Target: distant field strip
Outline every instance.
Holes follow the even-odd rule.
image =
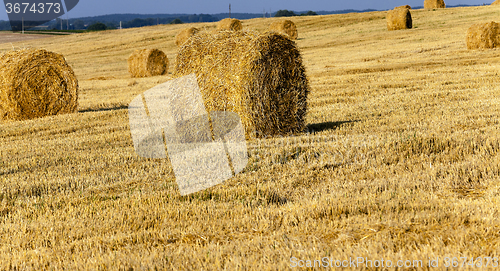
[[[47,38],[51,37],[51,35],[35,34],[23,34],[25,35],[18,33],[4,33],[0,32],[0,43],[10,43],[26,41],[31,40]]]

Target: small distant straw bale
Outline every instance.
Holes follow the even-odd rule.
[[[199,29],[194,27],[190,27],[190,28],[183,29],[182,31],[177,34],[175,38],[175,42],[178,47],[182,46],[191,36],[196,35],[199,31]]]
[[[411,6],[407,5],[402,5],[404,6],[399,6],[394,9],[412,9]]]
[[[41,49],[23,49],[15,51],[10,51],[0,54],[0,120],[27,120],[46,116],[76,112],[78,104],[78,81],[72,69],[67,63],[65,59],[62,55]]]
[[[241,21],[237,19],[227,18],[218,22],[216,31],[217,30],[228,30],[239,31],[243,29],[243,27]]]
[[[387,27],[389,31],[396,30],[407,29],[411,29],[412,27],[412,19],[410,10],[404,6],[400,7],[396,7],[394,10],[390,10],[387,14],[386,20],[387,22]]]
[[[500,0],[497,0],[490,5],[500,5]]]
[[[487,23],[480,23],[472,25],[468,30],[466,40],[468,50],[469,49],[489,49],[493,48],[500,47],[500,24],[495,22],[491,22]]]
[[[297,29],[295,24],[292,21],[288,20],[281,20],[279,21],[274,22],[269,26],[269,30],[278,32],[279,33],[287,34],[290,38],[294,40],[297,39],[298,35]]]
[[[167,74],[168,70],[168,66],[169,62],[167,56],[161,51],[157,49],[144,49],[135,51],[128,57],[128,70],[132,77],[148,77]]]
[[[202,93],[205,105],[208,111],[229,111],[237,113],[241,118],[244,126],[247,138],[286,135],[305,130],[305,119],[309,86],[301,56],[294,41],[283,35],[272,32],[260,34],[255,32],[233,31],[220,31],[213,33],[201,33],[188,40],[181,48],[176,59],[174,77],[179,77],[195,73]]]
[[[446,8],[446,6],[444,0],[424,0],[424,9],[433,9],[442,8]]]

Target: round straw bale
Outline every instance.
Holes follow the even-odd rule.
[[[500,0],[497,0],[490,5],[500,5]]]
[[[445,8],[446,6],[444,0],[424,0],[424,9],[430,9]]]
[[[387,27],[389,31],[396,30],[407,29],[411,29],[412,27],[412,19],[410,10],[406,8],[402,7],[398,7],[393,10],[390,10],[387,14],[386,19],[387,23]]]
[[[168,72],[168,66],[169,62],[167,56],[161,51],[157,49],[143,49],[134,51],[128,58],[128,70],[132,77],[148,77],[152,76],[163,75]]]
[[[228,30],[239,31],[243,28],[240,20],[237,19],[227,18],[218,22],[216,30]]]
[[[183,44],[192,36],[198,33],[199,31],[199,29],[194,27],[192,27],[184,29],[176,35],[175,40],[176,45],[179,47]]]
[[[72,69],[67,63],[65,59],[62,55],[41,49],[21,49],[23,50],[11,51],[0,54],[0,119],[7,120],[24,120],[53,115],[76,112],[78,104],[78,81]]]
[[[411,6],[407,5],[402,5],[404,6],[399,6],[394,9],[412,9]]]
[[[467,32],[466,43],[468,49],[489,49],[493,48],[500,47],[500,24],[495,22],[491,22],[487,23],[483,23],[475,24],[470,27]]]
[[[229,111],[237,113],[241,117],[247,138],[289,134],[305,130],[305,118],[309,88],[301,56],[294,41],[283,35],[272,32],[260,34],[255,32],[231,31],[220,31],[213,34],[205,33],[199,34],[190,39],[182,46],[176,59],[174,77],[178,77],[196,73],[207,111]]]
[[[292,21],[288,20],[281,20],[279,21],[274,22],[269,26],[269,30],[274,31],[288,35],[293,40],[297,39],[298,35],[297,29],[295,24]]]

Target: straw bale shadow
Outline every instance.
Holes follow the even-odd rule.
[[[117,106],[108,107],[98,108],[90,108],[78,110],[78,113],[98,112],[112,111],[119,110],[128,109],[128,105],[119,105]]]
[[[352,120],[348,121],[328,122],[309,124],[307,126],[307,131],[311,133],[320,132],[327,130],[334,130],[340,127],[341,125],[359,122],[361,120]]]
[[[276,191],[269,191],[266,196],[267,203],[270,204],[279,205],[283,205],[290,201],[288,198],[282,195]]]

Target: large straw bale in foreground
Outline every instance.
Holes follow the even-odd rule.
[[[274,31],[288,35],[293,40],[297,39],[298,35],[297,29],[295,24],[292,21],[288,20],[281,20],[279,21],[274,22],[269,26],[269,30]]]
[[[169,62],[167,56],[161,51],[157,49],[143,49],[134,51],[128,58],[128,70],[132,77],[148,77],[152,76],[163,75],[168,72],[168,66]]]
[[[240,115],[244,126],[247,138],[280,135],[285,135],[304,130],[307,103],[308,83],[301,57],[294,41],[283,35],[271,32],[262,34],[251,32],[220,31],[214,34],[202,33],[190,39],[181,49],[177,57],[175,66],[174,77],[178,77],[195,73],[208,111],[231,111]]]
[[[53,115],[76,112],[78,104],[78,81],[72,69],[67,63],[65,59],[62,55],[51,52],[41,49],[21,49],[23,50],[11,51],[0,54],[0,119],[7,120],[24,120]]]
[[[500,24],[495,22],[491,22],[487,23],[481,23],[472,25],[468,30],[466,40],[468,50],[469,49],[489,49],[497,47],[500,47]]]
[[[243,29],[243,27],[240,20],[237,19],[227,18],[218,22],[216,30],[226,30],[239,31]]]
[[[404,6],[400,7],[398,7],[393,10],[390,10],[387,14],[386,20],[387,22],[387,27],[389,31],[396,30],[407,29],[411,29],[412,27],[412,19],[411,14],[409,9]]]
[[[445,8],[446,6],[444,0],[424,0],[424,9],[430,9]]]
[[[490,5],[500,5],[500,0],[497,0]]]
[[[175,40],[176,45],[179,47],[185,43],[190,37],[196,35],[199,31],[199,29],[194,27],[192,27],[184,29],[176,35]]]

